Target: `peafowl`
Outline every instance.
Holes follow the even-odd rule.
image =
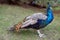
[[[39,29],[44,28],[45,27],[53,21],[54,17],[53,12],[51,8],[51,6],[48,2],[47,13],[46,15],[45,15],[41,13],[36,13],[32,15],[25,18],[25,19],[29,20],[31,18],[35,20],[38,20],[37,21],[35,24],[31,25],[30,25],[24,28],[31,28],[36,29],[39,35],[39,37],[43,37],[44,34],[41,34]],[[36,18],[37,18],[38,19],[36,19]],[[20,24],[19,23],[19,25],[20,25]]]
[[[30,25],[24,28],[33,28],[33,29],[37,29],[37,31],[40,37],[42,37],[44,34],[41,34],[39,29],[46,27],[47,25],[50,24],[53,20],[54,19],[53,11],[52,11],[51,5],[48,3],[48,7],[47,7],[47,14],[45,15],[41,13],[36,13],[30,16],[26,17],[26,20],[28,18],[28,19],[31,18],[33,16],[33,18],[32,19],[36,18],[37,17],[38,18],[37,23],[35,23],[34,25]],[[34,15],[34,16],[33,15]],[[39,17],[39,18],[38,17]]]

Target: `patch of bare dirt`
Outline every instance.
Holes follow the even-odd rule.
[[[41,12],[39,11],[45,12],[46,7],[44,6],[33,4],[30,3],[30,4],[19,2],[21,1],[14,0],[16,1],[8,0],[0,0],[0,4],[5,4],[18,6],[28,9],[30,9],[34,11]],[[60,10],[55,10],[53,11],[55,14],[59,14],[60,12]]]
[[[37,4],[33,4],[30,2],[31,3],[22,2],[19,0],[0,0],[0,4],[4,4],[13,5],[21,6],[25,8],[31,8],[36,9],[34,8],[38,9],[36,8],[40,9],[43,8],[41,9],[46,8],[46,6],[42,6]]]
[[[56,14],[60,14],[60,10],[54,10],[53,12]]]

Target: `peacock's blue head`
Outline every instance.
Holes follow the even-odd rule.
[[[50,12],[51,13],[52,12],[52,8],[50,3],[48,1],[47,5],[48,3],[47,12],[47,13]]]
[[[47,10],[52,10],[51,4],[49,2],[47,3],[48,5]]]

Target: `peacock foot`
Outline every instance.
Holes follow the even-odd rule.
[[[42,34],[40,34],[39,37],[41,38],[42,37],[46,37],[46,35]]]

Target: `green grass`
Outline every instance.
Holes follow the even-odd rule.
[[[60,17],[59,19],[60,15],[60,14],[54,14],[55,18],[53,22],[45,28],[41,30],[44,30],[43,33],[46,34],[47,37],[43,38],[39,38],[37,34],[36,30],[30,30],[32,29],[26,30],[22,30],[18,33],[14,32],[10,32],[6,30],[10,27],[10,26],[15,24],[23,20],[25,16],[31,15],[32,14],[38,11],[33,10],[30,8],[27,9],[22,7],[14,6],[4,5],[0,5],[0,40],[59,40],[60,38]]]

